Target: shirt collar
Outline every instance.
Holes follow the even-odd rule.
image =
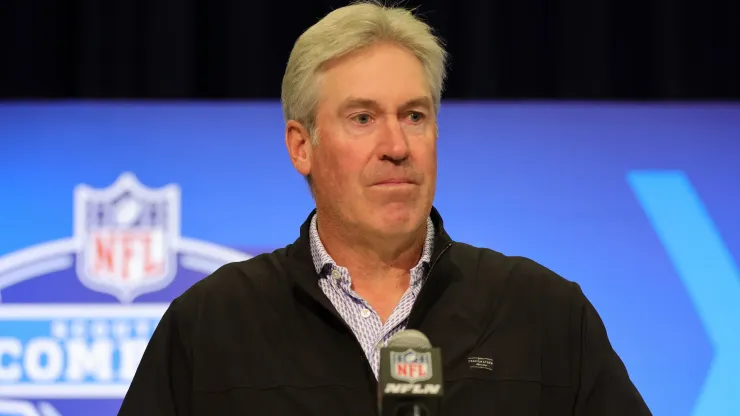
[[[309,241],[311,254],[316,272],[323,278],[332,268],[337,266],[335,261],[331,257],[325,249],[318,234],[317,221],[317,213],[311,219],[309,231]],[[434,223],[429,216],[426,221],[427,225],[426,236],[421,258],[417,264],[412,270],[413,271],[423,267],[428,267],[430,263],[434,245],[435,232]]]

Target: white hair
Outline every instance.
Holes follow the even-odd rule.
[[[403,8],[384,6],[378,2],[362,1],[334,10],[304,32],[298,39],[293,48],[288,61],[282,84],[281,100],[285,120],[295,120],[302,124],[311,134],[313,144],[317,141],[315,120],[318,97],[318,86],[322,68],[328,62],[379,42],[389,42],[399,45],[414,54],[422,64],[428,82],[436,112],[439,110],[444,81],[446,76],[446,64],[447,54],[438,38],[432,34],[432,29],[409,10]]]

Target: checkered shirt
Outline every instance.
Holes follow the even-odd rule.
[[[431,218],[427,218],[427,233],[421,258],[417,265],[410,270],[410,285],[386,322],[382,323],[378,315],[369,304],[352,289],[350,276],[347,268],[337,265],[325,249],[318,235],[316,214],[310,223],[310,249],[316,270],[320,277],[319,286],[354,333],[366,355],[377,379],[379,367],[379,348],[386,345],[390,337],[405,328],[413,305],[421,289],[425,275],[429,269],[434,239],[434,226]]]

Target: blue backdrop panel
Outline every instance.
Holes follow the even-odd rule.
[[[0,415],[114,415],[153,328],[171,299],[221,265],[292,243],[313,204],[305,184],[289,163],[283,140],[283,126],[279,103],[4,103],[0,107]],[[446,102],[440,116],[438,206],[454,239],[512,254],[530,257],[581,285],[603,317],[613,343],[654,413],[672,416],[740,415],[740,228],[737,213],[740,208],[740,105],[708,104],[676,105]]]

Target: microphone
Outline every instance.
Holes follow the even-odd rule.
[[[443,381],[441,352],[439,348],[433,348],[428,338],[418,330],[403,330],[394,335],[389,341],[387,347],[381,348],[380,353],[379,384],[379,416],[440,416],[443,393]]]

